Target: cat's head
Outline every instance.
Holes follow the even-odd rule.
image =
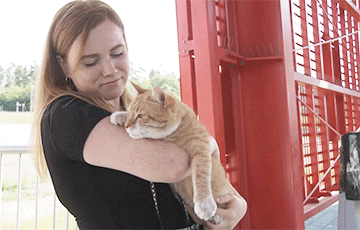
[[[177,129],[181,121],[181,118],[184,114],[181,109],[182,103],[172,96],[166,93],[158,87],[155,87],[151,90],[142,88],[133,83],[132,83],[139,95],[132,101],[127,109],[128,113],[126,122],[124,126],[131,137],[135,139],[146,138],[161,139],[167,136]]]

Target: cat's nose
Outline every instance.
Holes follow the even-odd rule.
[[[128,129],[129,126],[124,126],[126,130],[127,129]]]

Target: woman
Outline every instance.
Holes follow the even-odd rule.
[[[113,111],[124,110],[130,99],[125,87],[129,72],[128,53],[123,24],[117,14],[106,4],[95,0],[70,2],[58,11],[54,19],[48,34],[42,67],[38,82],[34,128],[34,141],[35,161],[40,175],[46,178],[49,171],[57,195],[60,201],[75,217],[80,229],[146,229],[165,228],[170,229],[196,227],[183,206],[172,193],[168,183],[177,182],[190,174],[189,156],[175,145],[157,140],[142,141],[131,139],[123,128],[116,127],[110,123],[109,116]],[[217,213],[224,218],[221,224],[215,226],[209,222],[205,228],[233,228],[245,214],[246,202],[234,189],[234,193],[216,198],[218,203],[227,203],[227,209],[218,209]],[[153,187],[149,181],[156,182]]]

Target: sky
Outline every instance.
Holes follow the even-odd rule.
[[[137,67],[141,67],[147,70],[162,68],[179,76],[179,67],[177,34],[176,17],[175,0],[102,0],[111,6],[118,14],[124,23],[127,42],[128,44],[130,61]],[[4,69],[9,68],[12,62],[18,65],[29,66],[34,63],[41,64],[43,50],[48,30],[55,14],[61,7],[71,1],[67,0],[19,0],[15,1],[0,1],[0,64]]]

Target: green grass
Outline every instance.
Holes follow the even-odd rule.
[[[0,220],[0,229],[16,229],[16,215],[15,213],[18,196],[19,159],[19,154],[2,154],[2,192],[1,196],[2,208],[0,215],[3,219]],[[21,203],[20,207],[22,211],[21,212],[26,215],[26,212],[36,213],[35,212],[36,186],[37,174],[32,162],[32,156],[29,154],[22,154],[21,159]],[[53,211],[52,207],[53,203],[53,198],[54,192],[52,184],[50,182],[40,181],[39,186],[39,203],[45,203],[51,208],[39,210],[39,212],[43,212],[38,221],[38,229],[52,229]],[[57,204],[59,211],[56,215],[56,221],[57,225],[56,229],[67,229],[64,226],[66,222],[66,210],[60,204]],[[35,213],[32,217],[21,217],[21,225],[20,229],[34,229],[35,221]],[[14,209],[14,213],[10,215],[5,214]],[[73,224],[69,226],[76,226]]]
[[[2,203],[12,202],[17,200],[18,182],[19,158],[19,154],[3,154],[2,160],[3,162],[2,175]],[[32,163],[32,156],[29,154],[22,154],[21,185],[21,196],[22,200],[34,200],[36,197],[36,186],[37,174],[34,167]],[[53,194],[53,189],[51,184],[40,181],[39,186],[39,197],[42,198],[48,197],[48,196]]]
[[[32,121],[32,116],[30,112],[11,112],[4,111],[0,112],[0,123],[31,123]]]

